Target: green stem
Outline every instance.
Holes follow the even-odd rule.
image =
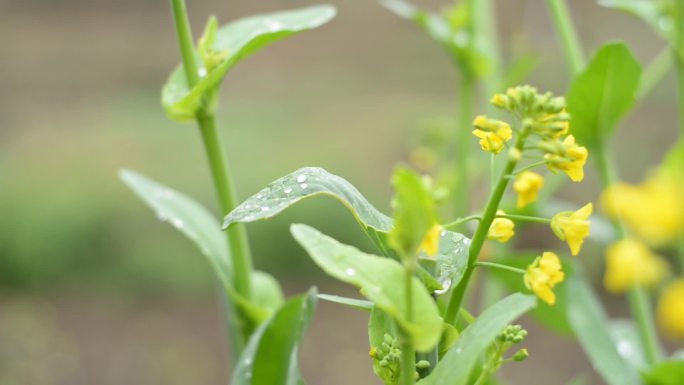
[[[525,270],[502,264],[490,262],[479,261],[475,263],[475,266],[484,267],[489,267],[508,271],[520,274],[525,274],[526,272]]]
[[[584,67],[585,60],[582,48],[567,7],[565,0],[547,0],[552,16],[561,39],[567,61],[572,75],[576,75],[581,72]]]
[[[402,351],[401,366],[399,380],[399,385],[413,385],[414,381],[416,361],[416,355],[408,336],[404,335],[401,336],[402,340]],[[413,318],[413,309],[412,286],[413,278],[415,269],[414,262],[408,261],[405,265],[405,294],[404,292],[406,311],[406,317],[408,322],[411,322]]]
[[[478,215],[472,215],[463,218],[459,218],[456,220],[451,222],[444,225],[443,224],[443,228],[448,229],[452,229],[459,226],[464,223],[475,220],[481,220],[481,217]]]
[[[468,264],[463,277],[452,293],[444,317],[445,322],[454,324],[461,305],[478,257],[482,247],[486,239],[488,231],[493,221],[509,181],[505,176],[511,173],[517,164],[517,160],[509,159],[494,190],[492,192],[486,206],[484,213],[473,238],[469,250]],[[524,144],[526,135],[522,134],[517,137],[515,148],[520,150]]]
[[[644,349],[645,357],[649,364],[654,364],[660,359],[662,350],[660,346],[654,325],[650,302],[648,294],[644,288],[639,286],[633,286],[628,293],[630,308],[633,317],[637,324],[638,329],[641,342]],[[604,145],[600,145],[598,151],[594,151],[594,156],[602,184],[604,190],[616,182],[616,172],[609,155],[609,151]],[[614,219],[612,223],[618,237],[622,239],[627,237],[628,233],[622,222],[618,219]]]
[[[672,69],[675,58],[670,47],[667,47],[660,52],[655,58],[651,60],[645,68],[642,74],[637,95],[637,100],[640,100],[646,97],[652,90],[665,76]]]
[[[675,55],[675,59],[677,74],[678,100],[679,123],[680,131],[680,136],[684,136],[684,60],[679,55]]]
[[[475,80],[470,76],[464,74],[460,87],[459,94],[458,120],[456,136],[456,155],[455,159],[456,173],[456,178],[454,188],[454,208],[455,216],[459,216],[465,214],[469,208],[469,202],[470,196],[468,188],[469,184],[469,168],[470,140],[469,140],[474,101],[475,97]]]
[[[547,160],[543,160],[541,161],[535,162],[519,169],[514,171],[513,171],[511,175],[517,175],[523,172],[537,167],[542,166],[547,164]]]
[[[551,223],[551,219],[530,216],[516,215],[511,215],[507,214],[505,215],[497,215],[496,218],[505,218],[510,219],[516,221],[530,222],[547,224]]]
[[[227,215],[236,205],[236,197],[226,155],[221,145],[221,138],[216,126],[215,117],[200,110],[197,119],[211,171],[222,215]],[[232,226],[227,231],[228,244],[231,254],[234,273],[233,281],[236,292],[248,300],[251,298],[251,279],[252,265],[248,242],[245,230],[242,225]],[[199,72],[195,54],[194,42],[184,0],[171,0],[172,9],[186,78],[190,88],[194,87],[199,81]],[[239,355],[243,346],[251,331],[243,330],[242,336],[237,330],[235,319],[237,309],[229,298],[225,295],[226,309],[232,314],[228,314],[231,350],[235,358]]]
[[[644,351],[644,354],[647,364],[653,365],[659,361],[662,357],[652,316],[652,308],[648,294],[642,287],[634,286],[628,291],[628,300],[640,334]]]

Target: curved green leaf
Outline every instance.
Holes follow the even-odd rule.
[[[379,211],[348,181],[321,168],[313,167],[305,167],[276,180],[241,204],[225,217],[223,225],[224,229],[235,223],[248,223],[273,217],[293,205],[307,198],[323,195],[331,196],[347,207],[372,242],[387,256],[396,257],[389,247],[387,241],[388,234],[393,225],[392,219]],[[462,234],[449,231],[442,231],[438,254],[435,258],[437,274],[440,282],[434,281],[429,274],[423,270],[418,273],[422,281],[430,291],[445,290],[456,285],[462,277],[467,259],[470,240]]]
[[[291,298],[254,332],[236,365],[232,376],[231,385],[294,385],[303,383],[297,364],[298,345],[317,305],[316,289],[312,288],[307,294]]]
[[[437,306],[428,292],[415,276],[411,288],[413,303],[413,316],[408,318],[405,300],[405,271],[402,265],[393,260],[364,253],[353,247],[342,244],[311,227],[299,224],[291,225],[291,231],[294,237],[306,250],[314,261],[318,265],[328,274],[339,280],[359,287],[364,295],[381,310],[392,316],[407,334],[416,350],[427,351],[436,345],[441,335],[442,322]]]
[[[159,219],[169,223],[196,244],[202,253],[206,257],[230,298],[255,325],[259,324],[271,315],[283,302],[283,294],[279,284],[274,278],[264,272],[254,271],[252,278],[254,293],[251,301],[239,295],[235,290],[233,284],[233,271],[226,236],[220,229],[220,225],[217,219],[204,207],[184,194],[156,182],[142,175],[130,170],[121,170],[120,176],[124,183],[130,188],[149,206],[155,211]]]
[[[601,47],[585,70],[574,80],[567,95],[567,101],[568,111],[571,116],[571,130],[579,143],[594,149],[601,149],[605,140],[613,131],[618,121],[632,106],[635,100],[639,85],[641,73],[641,66],[624,43],[611,43]]]
[[[675,360],[671,361],[666,361],[658,364],[650,371],[641,375],[646,385],[680,385],[684,383],[684,360]]]
[[[264,14],[249,17],[232,22],[219,28],[217,32],[211,48],[219,52],[225,53],[223,60],[206,74],[207,69],[201,67],[200,74],[201,80],[195,87],[189,89],[182,64],[176,68],[163,88],[162,93],[162,103],[169,117],[178,121],[189,121],[196,117],[198,110],[202,108],[207,101],[204,97],[216,90],[230,69],[240,61],[261,48],[271,43],[299,32],[319,27],[333,18],[336,13],[335,8],[329,5],[321,5],[301,9]]]
[[[418,383],[418,385],[465,385],[474,366],[481,355],[507,325],[535,306],[537,300],[533,296],[516,293],[501,300],[483,312],[476,321],[465,329],[456,343],[436,366],[429,376]]]
[[[572,294],[567,296],[567,310],[569,322],[575,333],[580,344],[586,353],[595,369],[609,385],[634,385],[639,384],[636,369],[621,357],[611,334],[606,316],[591,288],[583,278],[580,272],[575,267],[575,274],[568,279],[566,285],[567,292]]]

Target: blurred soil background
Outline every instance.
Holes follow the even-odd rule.
[[[216,211],[212,187],[196,127],[169,122],[159,104],[159,89],[179,58],[168,1],[104,0],[0,0],[0,288],[0,385],[226,384],[227,380],[225,336],[211,271],[193,245],[167,225],[159,223],[151,211],[118,181],[117,172],[122,167],[135,169],[194,197]],[[318,165],[350,180],[379,208],[389,214],[390,186],[388,180],[394,166],[405,161],[429,119],[455,116],[458,77],[445,53],[413,25],[394,16],[373,1],[332,0],[340,15],[326,27],[275,44],[237,66],[225,81],[219,117],[241,198],[246,198],[274,179],[304,166]],[[257,266],[281,279],[289,295],[315,284],[323,291],[355,296],[354,290],[324,277],[289,236],[289,222],[309,223],[345,242],[372,250],[349,214],[333,200],[324,198],[301,204],[273,220],[248,226]],[[322,302],[301,352],[304,373],[310,385],[376,384],[367,355],[366,315]],[[505,57],[531,53],[540,59],[528,83],[562,94],[570,80],[543,1],[506,0],[496,2]],[[655,164],[675,136],[676,112],[672,74],[623,122],[615,148],[624,177],[635,182]],[[522,321],[532,332],[527,344],[532,356],[524,365],[511,365],[505,371],[509,384],[564,384],[577,373],[586,372],[591,384],[599,384],[577,346],[568,339],[538,328],[532,319]],[[603,9],[590,0],[572,0],[570,5],[589,53],[611,38],[626,40],[644,64],[663,47],[663,43],[636,18]],[[246,15],[313,4],[302,0],[187,0],[196,38],[209,14],[215,13],[222,22]],[[578,205],[597,198],[596,179],[590,174],[587,183],[562,189],[560,195]],[[602,273],[600,247],[587,248],[583,258],[597,279]],[[531,229],[522,242],[557,244],[546,229]],[[626,314],[624,302],[606,295],[612,315]],[[438,10],[444,1],[417,2]]]

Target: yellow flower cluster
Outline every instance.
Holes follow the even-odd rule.
[[[552,217],[551,222],[551,228],[558,238],[567,242],[573,256],[578,254],[585,239],[590,234],[590,221],[588,220],[592,213],[593,209],[592,202],[574,212],[568,211],[559,213]]]
[[[614,293],[622,293],[634,286],[649,287],[658,283],[664,276],[667,271],[667,266],[664,260],[660,257],[652,252],[646,245],[639,241],[634,239],[623,239],[609,246],[606,252],[606,270],[604,278],[604,284],[606,289]]]
[[[480,138],[480,146],[485,151],[497,154],[504,148],[506,142],[508,142],[512,137],[512,128],[505,122],[488,118],[482,115],[476,117],[473,123],[475,128],[472,132],[476,137]]]
[[[550,305],[554,305],[556,301],[556,296],[553,290],[555,286],[564,280],[564,275],[559,257],[554,252],[544,252],[541,257],[537,257],[533,263],[528,266],[524,278],[524,282],[527,288],[543,301]]]
[[[621,219],[637,236],[652,245],[659,246],[674,243],[684,231],[684,183],[663,173],[659,173],[647,179],[639,185],[633,185],[621,183],[609,187],[602,196],[602,204],[607,214],[613,217]]]

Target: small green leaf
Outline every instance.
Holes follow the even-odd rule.
[[[680,385],[684,383],[684,361],[678,360],[680,361],[669,361],[661,363],[654,367],[651,371],[642,374],[642,377],[646,385]]]
[[[392,219],[379,211],[348,181],[321,168],[313,167],[305,167],[272,182],[265,188],[243,202],[224,218],[224,229],[235,223],[247,223],[270,218],[280,213],[289,207],[307,198],[323,195],[331,196],[339,201],[349,209],[370,240],[374,243],[385,256],[397,257],[387,244],[387,236],[393,225]],[[438,255],[434,258],[436,262],[436,272],[440,282],[436,282],[425,270],[419,270],[419,276],[428,289],[432,291],[455,286],[460,280],[464,272],[468,254],[469,239],[461,234],[449,231],[443,231],[440,238]]]
[[[422,241],[430,229],[437,224],[435,212],[434,200],[428,188],[420,176],[411,170],[404,168],[400,168],[395,171],[392,181],[395,191],[395,196],[392,203],[394,210],[394,225],[389,234],[389,245],[405,257],[411,257],[418,252]]]
[[[373,303],[368,301],[357,299],[345,297],[334,295],[323,294],[319,294],[318,297],[319,299],[348,306],[356,309],[369,311],[373,309]]]
[[[299,343],[316,307],[316,288],[310,290],[307,294],[291,298],[275,313],[254,332],[242,354],[237,362],[232,376],[231,385],[294,385],[302,383],[301,376],[297,363],[297,358]]]
[[[588,66],[573,82],[567,95],[567,101],[568,111],[571,116],[570,131],[576,138],[579,144],[600,150],[615,127],[618,121],[633,105],[639,85],[641,70],[641,66],[624,44],[620,43],[612,43],[603,46],[596,54]]]
[[[393,260],[364,253],[353,247],[342,244],[306,225],[296,224],[290,228],[295,239],[304,247],[316,264],[320,266],[326,273],[339,280],[359,287],[364,295],[380,309],[392,316],[407,334],[416,350],[427,351],[436,345],[440,337],[442,321],[436,304],[423,285],[414,276],[411,288],[413,303],[413,313],[410,322],[406,312],[405,293],[405,271],[402,265]]]
[[[576,267],[575,272],[566,282],[566,290],[569,294],[567,298],[567,309],[569,322],[575,333],[580,344],[589,358],[594,368],[609,385],[634,385],[638,384],[636,369],[621,357],[617,349],[609,328],[607,318],[597,298],[590,287]]]
[[[428,377],[418,382],[418,385],[466,385],[470,374],[481,355],[507,325],[535,306],[537,300],[533,296],[517,293],[506,297],[483,312],[476,321],[465,329],[456,343],[441,360]]]
[[[201,79],[197,85],[191,89],[188,86],[183,66],[178,66],[170,76],[162,91],[162,103],[169,117],[180,122],[188,121],[196,118],[198,112],[203,108],[213,108],[206,105],[208,98],[214,104],[216,98],[206,96],[215,92],[228,72],[240,61],[261,48],[276,41],[302,31],[316,28],[326,23],[335,16],[336,11],[334,7],[327,5],[321,5],[296,10],[284,11],[248,17],[233,22],[221,27],[215,32],[211,31],[211,19],[207,30],[211,39],[211,33],[215,33],[211,50],[217,52],[224,53],[221,57],[222,61],[210,69],[202,65],[200,75]],[[205,52],[210,47],[202,46]]]

